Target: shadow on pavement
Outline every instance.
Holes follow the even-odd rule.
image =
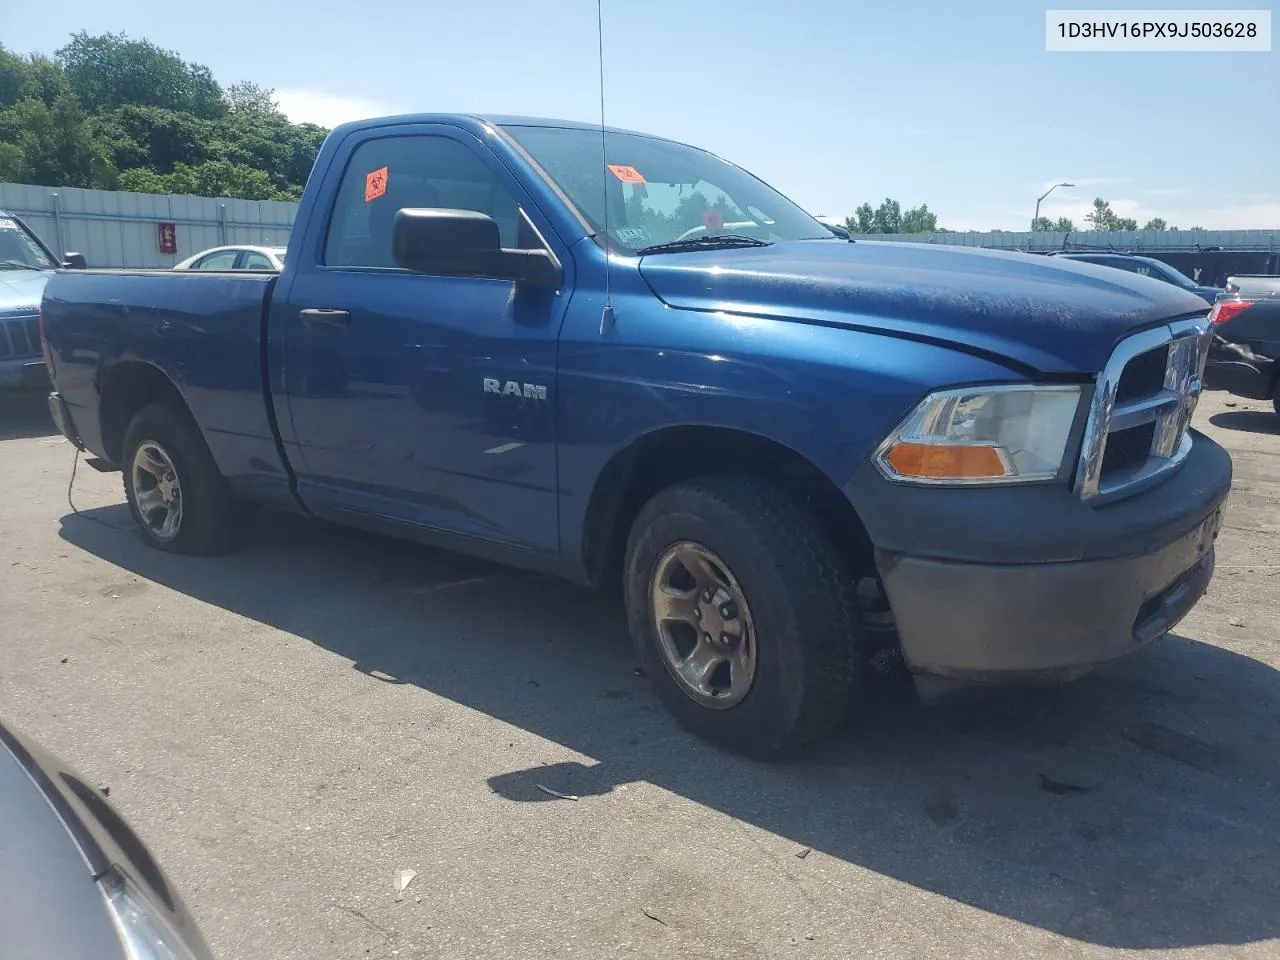
[[[18,439],[57,436],[58,432],[53,422],[45,396],[23,392],[0,392],[0,441]]]
[[[1280,435],[1280,415],[1270,411],[1229,411],[1217,413],[1209,418],[1210,423],[1220,428],[1244,432]]]
[[[1264,663],[1177,635],[1104,672],[1061,688],[993,694],[927,709],[887,698],[870,703],[847,733],[787,764],[766,765],[727,755],[678,732],[636,671],[621,612],[612,600],[571,585],[396,541],[265,513],[242,553],[228,558],[178,558],[148,549],[133,535],[68,515],[60,532],[67,541],[157,583],[307,639],[382,682],[414,684],[595,759],[512,771],[490,780],[491,790],[515,803],[557,800],[539,787],[586,798],[643,780],[812,849],[989,912],[1076,939],[1108,946],[1153,949],[1257,942],[1280,936],[1280,675]],[[85,512],[114,525],[128,522],[120,506]]]

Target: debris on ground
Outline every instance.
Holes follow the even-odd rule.
[[[1233,617],[1228,620],[1229,625],[1236,627],[1241,628],[1245,627],[1245,622],[1241,619],[1237,617]]]
[[[648,918],[664,926],[669,926],[666,922],[645,908],[641,907],[641,912]]]
[[[417,875],[416,871],[412,869],[402,869],[397,871],[393,879],[397,900],[403,899],[402,894],[407,887]]]
[[[578,796],[564,793],[554,790],[541,784],[537,784],[537,789],[551,796],[558,798],[576,802],[580,799]]]
[[[805,847],[796,852],[795,856],[800,859],[804,859],[812,852],[810,847]]]

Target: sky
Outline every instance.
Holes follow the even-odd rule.
[[[862,203],[894,198],[905,208],[924,202],[951,229],[1027,229],[1039,194],[1052,183],[1070,181],[1042,203],[1041,215],[1082,220],[1096,195],[1107,198],[1118,215],[1210,228],[1280,228],[1280,39],[1269,53],[1047,53],[1044,8],[1104,8],[1106,2],[1037,4],[1026,0],[768,0],[603,0],[604,116],[609,125],[656,133],[709,149],[751,171],[816,214],[844,217]],[[361,117],[409,112],[512,113],[598,122],[601,110],[595,0],[478,0],[468,3],[427,0],[285,0],[228,6],[226,18],[212,15],[218,4],[157,4],[152,0],[63,0],[53,5],[0,0],[0,43],[17,52],[54,52],[76,31],[127,32],[209,66],[223,85],[246,79],[272,89],[291,119],[329,125]],[[1267,7],[1271,0],[1198,1],[1187,9]],[[1129,1],[1116,8],[1169,8],[1178,4]]]

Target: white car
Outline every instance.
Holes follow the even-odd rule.
[[[262,271],[279,272],[283,269],[286,252],[286,247],[242,245],[233,245],[212,248],[201,252],[175,265],[172,269],[221,272],[232,271]]]

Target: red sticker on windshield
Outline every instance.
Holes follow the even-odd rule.
[[[633,166],[618,164],[607,164],[608,168],[618,180],[625,183],[642,184],[646,182],[641,174]]]
[[[367,174],[364,197],[365,202],[370,202],[386,194],[389,175],[388,167],[384,166]]]
[[[720,212],[713,210],[705,210],[703,214],[703,221],[704,227],[708,233],[722,229],[724,225],[723,217]]]

